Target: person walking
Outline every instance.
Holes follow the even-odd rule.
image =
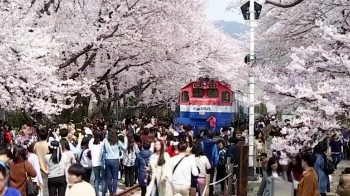
[[[171,184],[173,193],[176,196],[189,196],[189,192],[191,185],[191,176],[198,176],[199,172],[199,170],[197,167],[195,160],[193,156],[189,156],[186,154],[187,144],[186,142],[182,141],[181,140],[178,146],[179,150],[179,155],[170,158],[169,163],[169,167],[168,172],[169,180]]]
[[[108,137],[103,141],[102,148],[102,159],[101,161],[105,164],[100,166],[106,167],[103,176],[103,180],[107,182],[108,183],[103,183],[102,194],[102,196],[105,196],[107,191],[107,185],[111,196],[112,195],[116,195],[117,193],[118,180],[119,166],[119,161],[121,149],[126,151],[128,144],[128,139],[126,135],[126,131],[124,130],[123,129],[124,143],[119,140],[117,130],[112,129],[108,133]]]
[[[318,177],[316,172],[314,168],[313,167],[316,161],[316,157],[313,155],[308,153],[306,153],[301,156],[302,161],[302,167],[305,172],[302,176],[299,186],[297,196],[319,196],[320,194],[318,188]]]
[[[13,188],[18,189],[21,193],[22,196],[27,196],[26,190],[27,188],[27,178],[35,178],[37,175],[35,169],[30,163],[27,159],[27,151],[23,146],[19,145],[15,145],[13,151],[13,162],[10,167],[10,176],[9,174],[10,182],[10,186]]]

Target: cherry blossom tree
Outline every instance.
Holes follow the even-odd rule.
[[[223,67],[215,67],[218,75],[230,73],[226,79],[237,76],[236,80],[243,78],[234,74],[241,64],[237,63],[237,55],[232,53],[232,48],[230,44],[237,45],[235,41],[219,32],[212,23],[205,19],[205,1],[177,0],[156,1],[152,0],[133,0],[111,1],[107,0],[87,1],[51,1],[35,0],[30,3],[22,1],[2,1],[0,15],[3,22],[2,26],[1,41],[3,49],[0,55],[1,60],[14,67],[7,75],[15,75],[16,70],[26,70],[31,78],[25,81],[20,79],[11,86],[4,85],[4,89],[11,87],[28,85],[28,80],[33,81],[31,87],[39,92],[34,91],[31,95],[37,99],[27,100],[27,107],[23,107],[24,101],[20,102],[10,96],[12,102],[9,107],[16,107],[35,112],[41,112],[48,115],[60,113],[64,110],[78,106],[82,104],[92,109],[90,115],[95,116],[100,115],[100,109],[106,107],[111,109],[121,100],[132,93],[137,94],[141,104],[153,104],[166,99],[174,99],[176,93],[181,85],[198,75],[200,66],[215,65]],[[29,90],[25,90],[16,97],[26,97]],[[172,86],[171,95],[167,92],[168,86]],[[42,107],[32,107],[34,101]],[[50,109],[45,105],[51,105],[58,110]],[[230,72],[226,72],[228,65],[232,65]],[[41,101],[36,101],[39,96]]]
[[[304,33],[304,40],[293,43],[293,38],[287,41],[292,44],[306,45],[292,47],[288,53],[291,60],[281,61],[281,64],[273,61],[271,63],[259,68],[261,86],[272,100],[278,105],[288,109],[293,109],[300,114],[317,117],[322,121],[326,120],[331,122],[335,121],[336,117],[340,114],[344,112],[344,104],[349,105],[349,97],[347,93],[349,90],[348,84],[349,76],[349,32],[350,26],[346,21],[350,19],[345,11],[349,5],[346,1],[339,0],[331,2],[320,2],[318,7],[332,9],[326,13],[323,12],[324,16],[314,21],[312,30]],[[305,1],[310,6],[317,6],[311,1]],[[289,49],[283,46],[285,51]]]

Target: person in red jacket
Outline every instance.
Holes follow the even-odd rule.
[[[179,153],[178,148],[178,143],[180,142],[176,142],[172,141],[170,146],[166,149],[166,151],[169,155],[171,157],[175,156]]]

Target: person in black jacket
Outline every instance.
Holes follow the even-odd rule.
[[[227,158],[230,157],[231,159],[231,163],[235,165],[235,166],[239,164],[240,151],[239,148],[238,143],[238,139],[234,136],[229,139],[230,145],[227,150],[226,152]]]

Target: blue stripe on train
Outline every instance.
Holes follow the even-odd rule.
[[[213,114],[216,118],[217,120],[216,124],[216,128],[215,131],[219,131],[221,127],[227,127],[231,126],[231,123],[233,114],[231,113],[216,113],[216,112],[201,114],[198,112],[180,112],[180,117],[176,119],[176,123],[179,124],[188,125],[194,127],[195,134],[197,134],[199,130],[206,129],[210,128],[209,127],[209,122],[205,121]]]

